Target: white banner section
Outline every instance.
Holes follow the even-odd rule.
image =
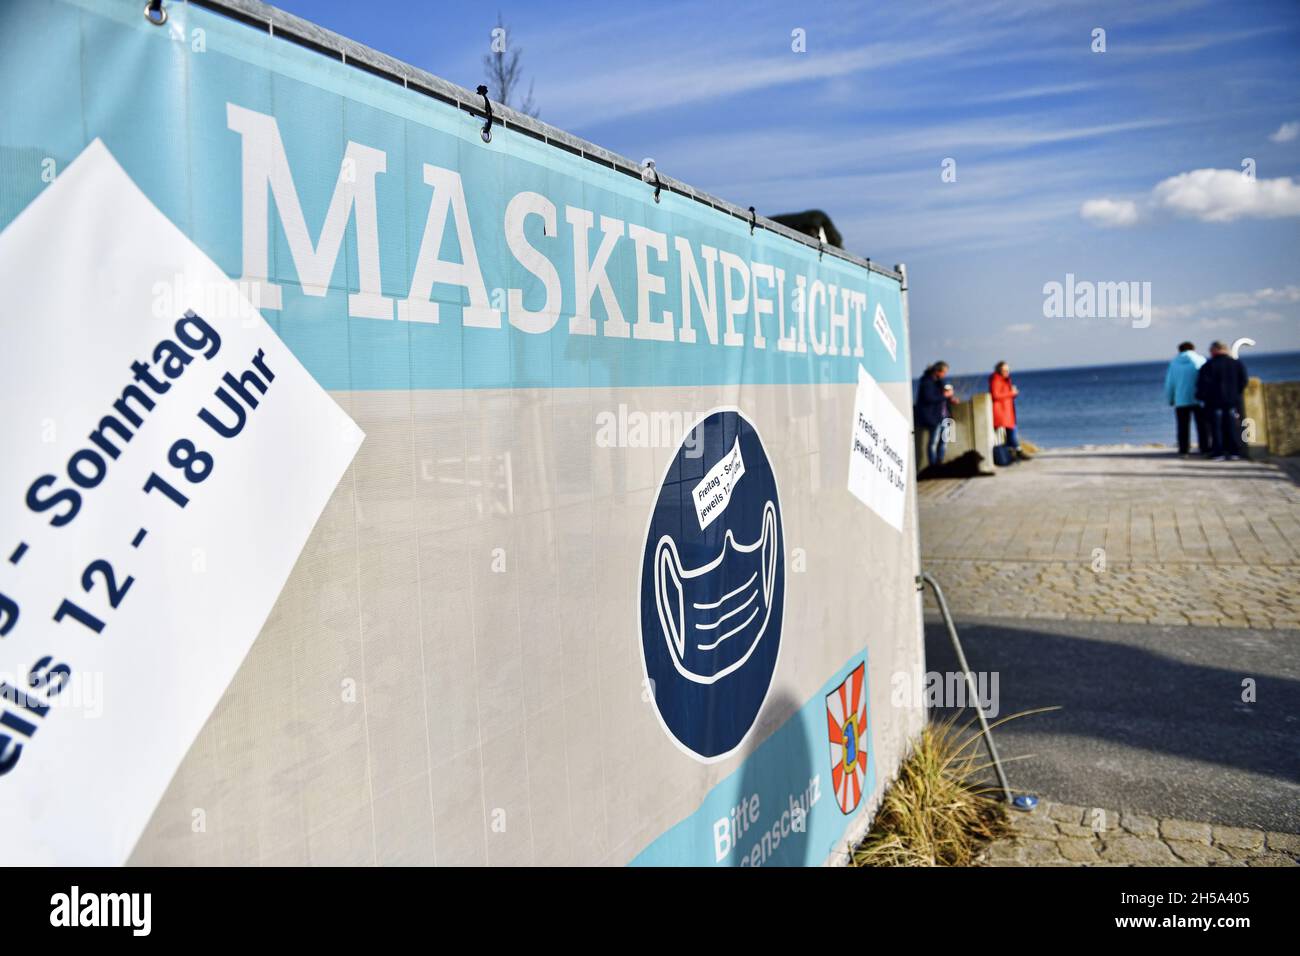
[[[42,863],[111,865],[124,863],[175,771],[255,640],[315,523],[365,436],[342,409],[321,389],[224,272],[159,211],[97,139],[0,234],[0,310],[5,346],[0,353],[0,432],[4,453],[0,484],[0,861],[7,865]]]

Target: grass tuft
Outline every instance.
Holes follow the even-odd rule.
[[[856,866],[968,866],[987,843],[1009,831],[1006,808],[994,799],[1001,792],[978,781],[990,765],[984,759],[981,733],[969,731],[972,721],[958,728],[955,716],[926,726],[912,753],[903,761],[897,778],[888,789],[870,832],[852,854]]]

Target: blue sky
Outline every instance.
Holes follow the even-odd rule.
[[[854,253],[909,267],[914,368],[944,357],[957,372],[984,371],[1002,357],[1021,369],[1165,358],[1181,340],[1253,338],[1259,352],[1300,349],[1300,3],[1167,1],[1077,4],[1068,0],[945,0],[887,3],[613,3],[361,4],[344,0],[281,0],[280,7],[467,87],[483,82],[481,60],[500,9],[545,121],[638,160],[653,156],[661,170],[736,203],[768,214],[817,207],[830,213]],[[1094,282],[1149,282],[1154,307],[1149,328],[1116,318],[1045,318],[1043,285],[1067,276]],[[944,159],[955,159],[956,181],[941,178]],[[795,29],[804,30],[806,52],[791,50]],[[1093,52],[1096,28],[1105,29],[1105,52]],[[1254,160],[1254,182],[1242,176],[1246,159]]]

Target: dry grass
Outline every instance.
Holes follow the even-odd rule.
[[[987,843],[1009,831],[1005,806],[992,798],[1001,792],[978,782],[990,765],[984,758],[982,734],[970,730],[973,720],[957,728],[956,715],[940,722],[928,724],[910,756],[901,765],[898,777],[886,792],[870,832],[853,853],[854,866],[967,866]]]

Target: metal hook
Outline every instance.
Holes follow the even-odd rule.
[[[486,143],[491,143],[491,131],[494,119],[490,101],[488,97],[488,89],[486,85],[480,84],[477,88],[477,93],[483,97],[486,120],[481,131],[481,138]]]
[[[166,11],[163,7],[162,0],[149,0],[144,9],[144,15],[153,25],[160,26],[166,23],[168,16]]]
[[[751,214],[750,219],[750,226],[749,230],[751,237],[754,233],[756,220],[756,211],[754,205],[747,208]]]
[[[641,175],[644,182],[655,185],[653,198],[655,202],[659,204],[662,184],[658,175],[654,159],[650,158],[643,159]]]

